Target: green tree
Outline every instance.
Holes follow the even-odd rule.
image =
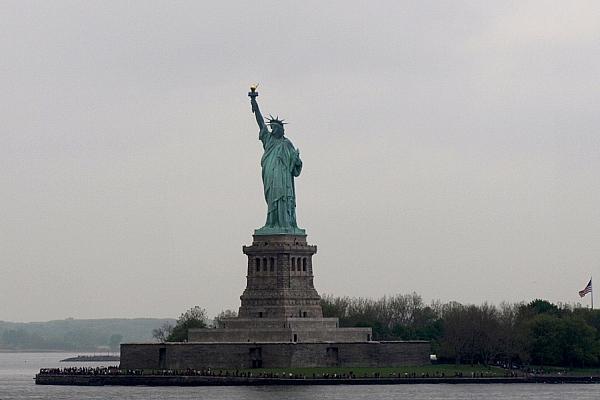
[[[180,316],[168,337],[167,337],[166,341],[173,342],[180,342],[187,341],[188,335],[188,330],[192,328],[207,328],[207,317],[206,310],[197,306],[191,308]]]
[[[213,323],[214,327],[218,328],[222,328],[224,327],[223,322],[224,320],[237,317],[237,312],[228,309],[228,310],[221,311],[213,320]]]
[[[560,365],[562,359],[564,336],[564,324],[562,320],[556,316],[547,314],[539,314],[528,320],[525,324],[528,336],[527,345],[531,359],[534,364],[545,365]]]
[[[172,331],[174,327],[175,326],[168,322],[164,322],[159,328],[152,329],[152,337],[154,338],[159,342],[166,342]]]
[[[468,352],[469,338],[467,331],[467,314],[466,307],[457,302],[452,302],[445,305],[442,316],[443,322],[443,336],[440,342],[441,357],[448,359],[453,360],[459,365]]]
[[[596,337],[597,331],[587,323],[580,317],[571,314],[563,319],[563,336],[561,364],[573,367],[577,366],[582,367],[593,364],[597,364],[599,352],[599,343]]]
[[[321,298],[321,305],[323,312],[323,316],[327,318],[330,317],[336,317],[340,319],[346,318],[349,305],[350,299],[349,297],[336,297],[332,295],[322,295]]]
[[[498,314],[498,349],[497,360],[502,361],[508,366],[512,366],[514,361],[524,358],[525,356],[522,337],[518,334],[517,323],[517,317],[521,304],[512,304],[504,302],[500,304]]]
[[[560,315],[560,310],[557,306],[552,303],[545,300],[536,299],[521,307],[521,313],[526,314],[538,315],[539,314],[548,314],[557,316]]]

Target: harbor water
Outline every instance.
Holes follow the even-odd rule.
[[[0,400],[43,399],[112,400],[183,399],[237,400],[242,399],[273,400],[290,399],[307,400],[320,399],[327,400],[408,399],[413,400],[446,399],[451,400],[474,399],[486,399],[513,400],[517,399],[548,400],[593,400],[600,399],[600,385],[594,384],[491,384],[457,385],[452,384],[359,386],[278,386],[252,387],[124,387],[106,386],[102,387],[50,386],[35,385],[33,378],[40,368],[112,365],[111,363],[61,363],[60,360],[78,355],[70,353],[0,353]]]

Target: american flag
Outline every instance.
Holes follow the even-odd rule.
[[[590,278],[590,280],[586,286],[583,290],[579,291],[579,295],[580,297],[584,297],[586,294],[591,292],[592,290],[592,281]]]

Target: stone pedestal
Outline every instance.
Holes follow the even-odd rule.
[[[306,235],[254,235],[252,246],[243,246],[243,252],[248,256],[247,279],[247,286],[240,298],[239,318],[265,318],[269,319],[300,318],[323,318],[320,302],[320,297],[314,287],[313,280],[313,268],[312,257],[317,251],[316,246],[306,244]]]

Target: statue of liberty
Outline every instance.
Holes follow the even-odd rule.
[[[258,93],[255,85],[248,94],[251,100],[252,111],[255,115],[259,128],[259,139],[263,145],[264,153],[261,159],[262,175],[264,190],[264,196],[268,207],[266,223],[262,228],[255,230],[255,235],[289,234],[304,235],[305,231],[297,226],[295,210],[296,202],[294,178],[300,175],[302,164],[299,156],[299,152],[290,141],[284,135],[284,121],[270,116],[267,124],[263,118],[256,100]]]

